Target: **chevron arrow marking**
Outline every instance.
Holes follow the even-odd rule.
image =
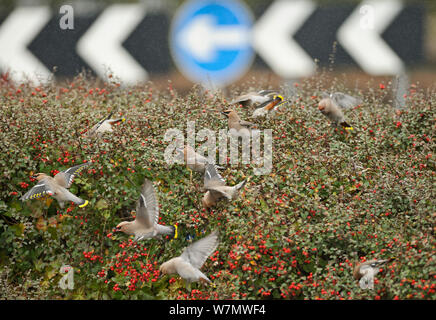
[[[292,37],[316,8],[315,4],[311,1],[301,0],[295,1],[275,1],[268,9],[256,24],[253,31],[253,46],[259,54],[277,74],[285,78],[295,78],[309,76],[315,72],[316,65],[313,60],[299,45]]]
[[[11,79],[17,82],[29,80],[36,85],[48,81],[51,75],[50,71],[26,48],[33,39],[49,21],[51,17],[51,12],[48,6],[38,6],[36,7],[20,7],[14,10],[0,26],[0,67],[3,72],[10,72]]]
[[[122,46],[123,41],[126,40],[129,35],[145,16],[145,9],[143,5],[129,4],[115,4],[107,8],[97,19],[77,43],[77,52],[102,79],[106,79],[109,71],[115,76],[120,78],[122,83],[128,85],[147,80],[148,76],[147,72],[142,67]]]
[[[391,75],[401,73],[404,69],[404,65],[402,61],[381,37],[382,32],[387,28],[403,8],[401,1],[393,0],[368,0],[363,2],[356,8],[339,29],[337,34],[337,38],[340,43],[362,68],[366,72],[373,75]],[[359,9],[364,6],[372,7],[375,15],[373,20],[374,24],[374,28],[362,28],[361,23],[362,16]]]

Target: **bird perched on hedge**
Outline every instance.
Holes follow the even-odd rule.
[[[215,165],[211,164],[207,164],[204,176],[204,189],[208,191],[205,194],[202,199],[202,203],[205,208],[209,208],[215,206],[217,202],[222,199],[233,200],[237,198],[239,194],[240,189],[243,188],[246,183],[246,179],[238,184],[231,187],[226,185],[226,181],[218,172]]]
[[[88,163],[84,163],[70,168],[64,171],[60,172],[53,178],[44,173],[38,173],[31,176],[39,182],[24,195],[19,199],[24,201],[25,200],[39,198],[47,195],[51,196],[57,200],[61,208],[64,208],[64,203],[67,201],[71,201],[83,208],[88,204],[88,200],[84,200],[71,193],[68,189],[72,184],[75,176],[84,168],[90,164]]]
[[[254,119],[255,118],[267,115],[277,110],[278,106],[284,103],[285,102],[282,96],[278,95],[274,95],[268,100],[257,107],[253,114]]]
[[[182,154],[186,165],[190,170],[201,173],[203,174],[205,171],[205,167],[209,162],[207,158],[197,153],[191,146],[187,145],[183,149],[177,148],[177,152],[182,156]],[[217,167],[220,168],[222,167]]]
[[[359,105],[362,101],[359,99],[343,93],[338,92],[330,94],[324,92],[322,95],[322,100],[318,103],[318,108],[331,122],[333,126],[340,125],[347,130],[353,130],[353,127],[346,122],[343,114],[342,109],[347,109]]]
[[[123,232],[129,235],[135,235],[134,241],[138,241],[143,239],[147,239],[160,237],[163,235],[169,235],[171,238],[175,237],[177,226],[166,226],[158,224],[159,218],[159,206],[153,185],[153,183],[146,178],[141,188],[141,193],[136,205],[136,217],[134,221],[127,222],[127,221],[122,222],[117,225],[115,231]]]
[[[228,124],[229,132],[230,134],[234,134],[243,137],[247,137],[251,135],[251,128],[254,124],[251,122],[245,121],[240,119],[239,115],[233,110],[230,109],[226,110],[221,112],[221,113],[228,118]]]
[[[200,270],[207,259],[216,249],[219,243],[219,232],[216,230],[210,234],[186,247],[180,256],[171,259],[161,265],[159,269],[162,275],[168,274],[178,274],[181,278],[185,280],[186,289],[190,291],[190,283],[199,281],[205,283],[211,283],[210,279],[203,273]]]
[[[275,95],[279,95],[276,91],[272,90],[260,90],[262,91],[254,92],[250,92],[239,96],[234,99],[229,103],[232,104],[236,104],[244,106],[244,107],[264,103],[269,100]]]
[[[395,259],[391,258],[389,259],[375,259],[361,263],[357,264],[354,269],[353,274],[354,278],[359,281],[360,286],[363,290],[367,288],[372,289],[374,288],[374,276],[379,272],[379,268],[389,262]]]
[[[101,120],[90,129],[87,135],[90,137],[98,136],[99,138],[103,133],[108,132],[113,132],[112,126],[116,124],[117,123],[125,121],[125,118],[122,118],[112,119],[113,112],[112,112],[105,118]]]

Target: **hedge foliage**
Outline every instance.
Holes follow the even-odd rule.
[[[229,107],[224,95],[205,92],[195,86],[187,94],[180,94],[169,85],[167,90],[158,91],[152,83],[130,88],[121,88],[114,77],[110,83],[102,83],[82,74],[68,83],[35,87],[29,84],[13,85],[4,75],[0,82],[0,150],[1,181],[0,192],[0,282],[2,299],[336,299],[435,299],[435,146],[434,142],[436,93],[413,84],[404,109],[395,110],[390,99],[391,83],[369,83],[365,92],[349,92],[338,78],[327,84],[318,76],[294,85],[298,95],[294,103],[284,106],[275,117],[256,121],[259,129],[273,129],[273,171],[267,175],[253,175],[253,165],[226,166],[222,173],[230,186],[249,176],[250,178],[238,200],[222,203],[209,212],[201,207],[203,177],[194,171],[191,184],[190,172],[182,165],[167,165],[163,154],[169,142],[163,140],[166,130],[174,127],[186,133],[187,121],[195,121],[197,130],[208,128],[216,131],[227,128],[227,121],[218,111]],[[140,186],[145,177],[154,182],[160,205],[161,224],[179,224],[179,238],[172,240],[149,240],[135,243],[125,235],[111,232],[120,221],[133,219]],[[206,262],[201,270],[214,281],[208,288],[194,283],[191,292],[186,291],[183,281],[177,276],[159,276],[159,264],[179,254],[192,241],[209,233],[216,228],[220,229],[221,241],[217,250]],[[53,175],[85,160],[93,163],[75,179],[70,191],[90,202],[84,209],[71,205],[62,210],[51,198],[21,202],[20,197],[36,183],[30,177],[33,173],[44,172]],[[346,117],[356,130],[344,132],[333,128],[316,108],[321,89],[346,92],[357,95],[365,101],[362,105],[346,112]],[[397,258],[377,275],[374,290],[362,290],[352,276],[354,264],[370,258]],[[100,140],[88,140],[84,135],[88,129],[111,111],[127,119]],[[74,290],[61,289],[58,284],[63,275],[59,270],[64,263],[74,269]],[[230,89],[229,97],[253,89],[265,89],[262,81],[254,81]],[[242,118],[249,120],[252,109],[235,107]],[[282,93],[289,96],[290,88],[284,87]]]

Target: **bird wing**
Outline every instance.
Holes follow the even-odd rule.
[[[101,125],[113,115],[113,113],[112,111],[109,115],[101,120],[90,129],[88,134],[91,135],[95,133]]]
[[[237,97],[235,99],[230,102],[230,104],[233,104],[246,101],[251,100],[254,95],[258,95],[257,94],[256,92],[249,92],[251,93],[244,94]]]
[[[138,200],[136,210],[136,220],[142,223],[148,228],[150,228],[157,224],[159,219],[159,210],[158,203],[155,192],[153,184],[149,179],[145,179],[144,183],[142,186],[140,197]]]
[[[48,185],[47,185],[45,180],[46,179],[42,180],[37,184],[33,187],[25,194],[19,199],[23,201],[29,199],[33,199],[42,197],[48,194],[49,195],[53,195],[54,191],[50,189]]]
[[[75,166],[71,167],[68,169],[64,171],[58,173],[54,178],[55,182],[59,185],[65,188],[70,188],[76,175],[81,172],[84,168],[86,166],[90,165],[90,163],[88,162]]]
[[[206,166],[204,176],[204,185],[205,189],[214,188],[212,187],[221,186],[225,186],[226,182],[224,178],[220,175],[217,169],[215,164],[211,164],[207,163]]]
[[[219,243],[219,232],[216,230],[209,235],[193,243],[185,248],[181,256],[184,260],[188,261],[191,265],[198,269],[200,269],[209,256],[214,252],[217,247]]]
[[[211,194],[212,197],[217,200],[222,198],[223,197],[227,198],[228,200],[232,200],[232,197],[230,193],[225,190],[221,187],[219,186],[215,186],[217,187],[210,187],[208,190]],[[227,190],[227,187],[226,188]]]
[[[93,136],[96,132],[99,126],[100,126],[99,122],[98,124],[95,124],[87,133],[88,136]]]
[[[265,96],[272,95],[278,93],[274,90],[261,90],[257,93],[260,95]]]
[[[251,127],[255,124],[254,123],[242,120],[239,120],[239,124],[244,127],[250,128]]]
[[[208,189],[211,193],[214,198],[217,199],[221,199],[219,198],[224,197],[229,200],[233,200],[237,196],[240,189],[243,188],[247,181],[246,179],[233,187],[223,186],[213,186]],[[234,191],[236,188],[236,192]]]
[[[340,92],[336,92],[331,95],[331,97],[341,108],[346,109],[352,108],[362,103],[362,100],[346,94]]]

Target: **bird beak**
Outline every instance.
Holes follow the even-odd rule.
[[[324,107],[319,105],[318,108],[320,111],[324,110]]]
[[[160,279],[165,278],[163,277],[167,274],[163,273],[159,268],[159,274],[158,279]]]
[[[120,230],[120,228],[118,227],[114,227],[116,228],[113,228],[112,232],[119,232]]]
[[[228,117],[228,114],[224,112],[221,112],[221,114],[222,114],[227,117]]]
[[[37,175],[35,174],[31,176],[32,179],[36,179],[37,177]]]

